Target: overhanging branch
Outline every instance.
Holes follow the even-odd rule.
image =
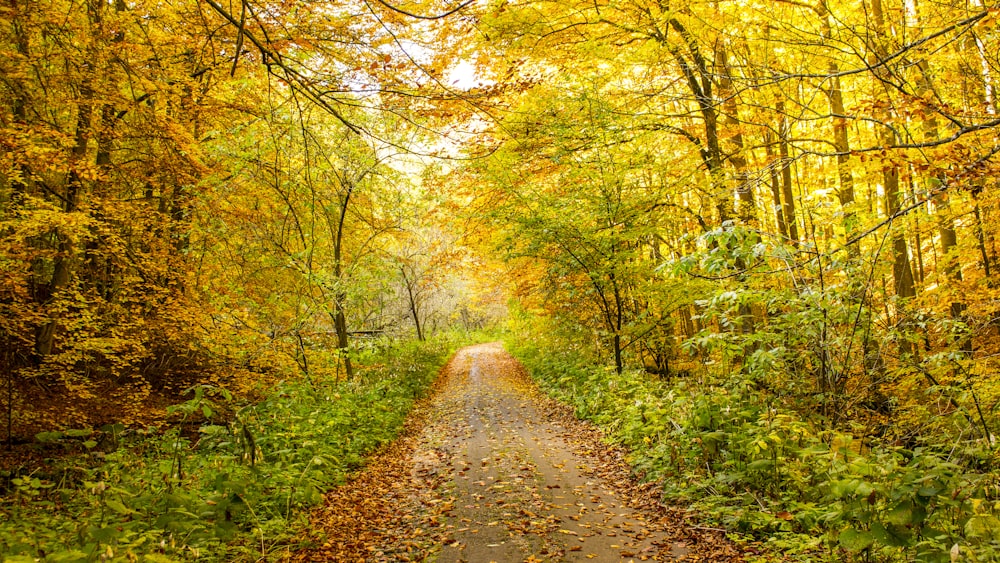
[[[390,10],[412,18],[424,20],[437,20],[445,18],[456,13],[473,3],[474,0],[468,0],[455,8],[440,15],[426,16],[417,14],[404,10],[393,5],[384,0],[376,0],[376,2]]]
[[[319,93],[315,89],[301,73],[287,64],[280,53],[272,49],[268,43],[261,40],[247,28],[244,21],[239,20],[214,0],[204,0],[208,5],[238,30],[239,35],[249,40],[260,52],[265,65],[270,73],[274,73],[273,66],[280,68],[290,84],[294,84],[306,97],[333,116],[352,132],[361,136],[362,130],[348,120]],[[241,5],[246,6],[245,2]]]

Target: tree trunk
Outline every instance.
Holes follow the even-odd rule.
[[[408,295],[410,311],[414,322],[417,335],[419,341],[424,341],[424,336],[420,320],[419,309],[414,286],[415,282],[410,280],[406,273],[404,265],[400,269]]]
[[[338,294],[335,299],[335,317],[334,321],[338,351],[344,362],[345,371],[348,378],[353,377],[354,371],[349,351],[349,338],[346,320],[346,316],[342,304],[342,300],[346,297],[342,294]]]
[[[974,215],[976,222],[976,231],[977,245],[981,255],[981,264],[984,271],[984,277],[991,286],[993,282],[991,280],[993,268],[991,263],[992,261],[986,245],[985,229],[983,222],[981,208],[977,199],[974,204]]]
[[[613,338],[613,344],[615,360],[616,373],[620,375],[623,373],[623,362],[622,355],[621,334],[616,333]]]
[[[828,67],[831,78],[830,88],[826,92],[829,99],[831,113],[833,117],[833,133],[834,147],[837,154],[838,182],[838,198],[844,213],[843,224],[845,231],[845,238],[850,241],[857,228],[856,214],[852,208],[855,199],[853,175],[850,164],[851,160],[847,121],[840,76],[840,69],[836,61],[831,58]],[[828,41],[832,39],[832,32],[829,13],[825,1],[819,1],[815,9],[820,19],[823,38]],[[860,251],[856,244],[848,248],[849,255],[857,257]]]
[[[775,139],[769,131],[765,133],[765,149],[768,161],[768,166],[774,213],[776,222],[777,230],[781,237],[783,242],[791,242],[791,238],[789,234],[787,224],[784,217],[782,201],[782,189],[780,175],[778,168],[782,165],[782,161],[778,159],[774,149],[774,145]]]
[[[736,94],[733,84],[732,71],[728,61],[728,55],[723,42],[718,42],[715,55],[717,68],[717,73],[720,77],[719,82],[719,96],[722,100],[722,105],[725,117],[723,122],[725,126],[728,140],[728,160],[733,167],[738,203],[738,217],[743,224],[748,225],[756,222],[756,204],[753,183],[748,181],[747,168],[747,159],[744,153],[744,141],[740,126]]]
[[[14,94],[11,105],[14,127],[19,128],[27,128],[28,89],[23,80],[15,77],[9,77],[10,84]],[[14,41],[17,52],[23,61],[27,61],[30,55],[28,34],[24,29],[21,20],[21,13],[25,8],[18,5],[18,0],[10,0],[11,25],[14,35]],[[11,184],[13,205],[19,205],[26,194],[27,184],[30,175],[30,170],[26,163],[22,163],[17,166],[20,173],[19,177],[13,178]]]
[[[670,18],[667,25],[680,35],[687,51],[686,56],[682,49],[668,42],[666,36],[666,31],[656,37],[669,51],[680,67],[686,82],[697,104],[702,117],[705,136],[705,143],[701,151],[702,158],[708,171],[720,225],[732,220],[733,193],[725,178],[723,167],[723,153],[719,140],[717,103],[712,91],[715,74],[702,55],[695,38],[677,18]]]
[[[935,208],[936,221],[941,247],[942,263],[950,299],[949,310],[952,318],[963,321],[966,304],[957,298],[956,288],[963,279],[958,254],[958,240],[954,216],[950,206],[949,196],[945,189],[945,178],[940,176],[929,176],[924,179],[925,188],[929,193]],[[918,94],[922,96],[934,93],[934,84],[929,65],[926,60],[921,60],[916,65],[920,73],[918,81]],[[939,135],[939,126],[936,116],[931,112],[924,121],[924,136],[927,141],[937,140]],[[960,350],[971,352],[971,339],[966,337],[960,341]]]
[[[788,235],[792,245],[798,247],[799,237],[795,211],[795,202],[793,190],[791,164],[789,153],[788,137],[790,130],[784,111],[784,101],[777,101],[776,110],[780,115],[779,136],[779,149],[782,184],[783,208],[783,216],[788,229]]]
[[[621,340],[621,332],[623,328],[624,317],[625,313],[622,293],[615,275],[612,273],[608,276],[612,284],[615,301],[615,311],[616,315],[613,327],[614,333],[613,344],[615,359],[616,372],[619,374],[623,373],[622,347]]]
[[[92,86],[93,70],[89,61],[85,65],[85,76],[79,88],[81,102],[77,107],[76,126],[73,145],[70,156],[70,169],[66,181],[66,187],[63,198],[63,211],[70,214],[77,210],[84,183],[78,169],[85,164],[92,127],[93,100],[94,94]],[[49,303],[55,299],[69,284],[75,259],[76,249],[69,235],[56,227],[55,234],[58,244],[58,252],[53,262],[53,272],[45,292]],[[35,354],[40,358],[51,355],[55,347],[55,337],[58,321],[50,317],[36,329],[34,348]],[[99,14],[94,11],[100,9],[100,3],[91,3],[90,15],[92,24],[99,19]]]
[[[343,261],[342,250],[347,211],[353,193],[354,183],[342,180],[341,186],[344,190],[337,227],[334,239],[334,275],[338,285],[334,298],[335,316],[335,330],[337,338],[337,345],[338,351],[344,362],[346,375],[351,379],[354,375],[354,371],[350,356],[349,338],[344,305],[346,301],[346,293],[342,290],[343,278]]]
[[[892,230],[891,239],[892,245],[894,289],[896,296],[903,299],[908,299],[916,296],[914,277],[910,263],[908,247],[905,235],[905,223],[901,222],[890,226]],[[889,164],[883,170],[883,179],[885,191],[887,215],[891,218],[901,210],[899,172],[897,165]]]
[[[901,209],[901,199],[899,171],[898,165],[890,161],[883,163],[882,177],[885,195],[886,213],[890,220],[889,224],[893,262],[892,271],[894,284],[894,293],[897,298],[896,309],[900,327],[905,331],[908,325],[905,312],[906,301],[915,296],[915,286],[905,234],[905,221],[895,221],[895,216]],[[883,42],[887,40],[886,30],[882,0],[872,0],[872,14],[876,32],[872,39],[871,50],[872,62],[884,58],[887,52]],[[897,144],[896,134],[889,124],[892,116],[888,110],[882,110],[875,116],[881,123],[876,125],[879,142],[885,147]],[[875,72],[873,76],[877,82],[873,85],[877,97],[890,96],[890,89]],[[912,352],[912,347],[904,336],[899,343],[901,354],[908,354]]]

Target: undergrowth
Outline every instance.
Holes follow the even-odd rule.
[[[190,389],[189,400],[172,408],[178,422],[168,427],[125,432],[121,426],[39,434],[39,448],[63,445],[84,452],[51,461],[45,469],[9,471],[0,475],[0,488],[6,488],[0,502],[0,555],[5,562],[38,561],[148,561],[260,559],[278,557],[307,519],[305,509],[321,501],[322,492],[342,482],[347,474],[363,466],[366,455],[395,438],[415,401],[426,394],[442,363],[455,348],[453,341],[383,346],[356,359],[363,367],[357,377],[349,381],[290,380],[282,383],[259,404],[242,405],[223,389],[204,385]]]
[[[863,446],[848,432],[824,429],[738,376],[705,375],[665,380],[631,369],[622,374],[580,359],[586,355],[569,345],[546,345],[543,338],[508,340],[508,349],[522,361],[545,392],[575,408],[576,414],[599,425],[610,439],[629,448],[633,467],[643,478],[660,482],[668,500],[687,504],[733,533],[734,537],[757,540],[768,546],[766,560],[978,562],[1000,560],[1000,483],[996,453],[983,442],[926,440],[908,448],[885,443]]]

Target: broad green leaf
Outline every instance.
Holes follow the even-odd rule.
[[[863,531],[852,528],[848,528],[841,532],[838,539],[841,546],[850,551],[857,552],[871,546],[875,539],[874,535],[868,531]]]
[[[105,501],[105,505],[109,508],[118,513],[123,515],[132,513],[134,511],[127,507],[123,503],[117,500],[113,499],[109,499]]]

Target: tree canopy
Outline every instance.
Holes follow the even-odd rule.
[[[997,9],[979,0],[728,0],[406,0],[150,2],[146,0],[3,0],[0,13],[0,363],[6,378],[7,438],[73,424],[144,421],[161,399],[206,382],[250,398],[282,379],[353,379],[361,353],[380,337],[421,339],[449,328],[519,327],[527,334],[554,334],[620,375],[645,371],[665,381],[699,377],[741,386],[823,428],[910,447],[965,439],[983,448],[960,462],[996,471],[1000,336],[996,238],[1000,191]]]

